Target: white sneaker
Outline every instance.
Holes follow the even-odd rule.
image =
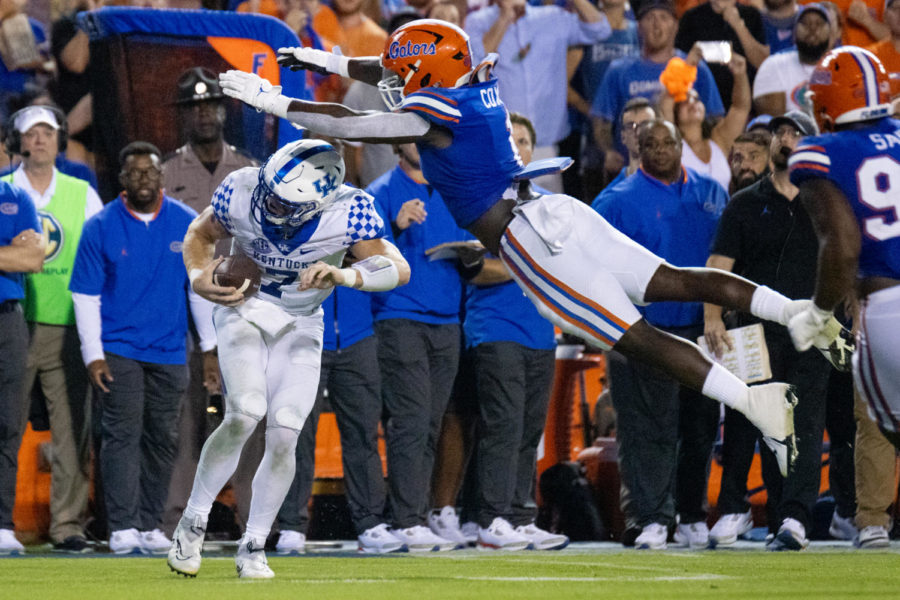
[[[473,521],[469,521],[461,525],[460,529],[462,534],[465,539],[468,546],[473,547],[477,544],[479,525]]]
[[[516,527],[516,531],[530,541],[528,549],[537,550],[559,550],[565,548],[569,543],[569,538],[562,534],[553,533],[543,530],[532,523],[530,524]]]
[[[435,534],[445,539],[455,542],[458,548],[463,548],[467,546],[467,541],[460,528],[458,517],[453,506],[445,506],[439,511],[431,511],[427,519],[428,526]]]
[[[10,529],[0,529],[0,556],[13,556],[23,554],[25,553],[25,548],[17,539],[14,534],[14,531]]]
[[[191,521],[182,516],[173,534],[173,541],[167,557],[167,563],[171,570],[187,577],[195,577],[199,570],[201,563],[201,553],[207,525],[198,517]]]
[[[280,555],[296,555],[304,552],[306,538],[305,534],[298,531],[288,530],[280,530],[279,537],[276,546],[276,552]]]
[[[806,537],[805,527],[798,521],[792,518],[785,518],[782,523],[777,533],[770,543],[767,544],[766,549],[770,551],[797,551],[805,549],[809,545],[809,541]]]
[[[422,525],[402,529],[391,529],[390,533],[408,547],[409,552],[416,552],[445,551],[455,549],[456,543],[434,534],[429,528]]]
[[[509,522],[501,517],[496,517],[488,528],[479,528],[477,544],[479,548],[484,548],[497,549],[509,551],[517,551],[527,549],[531,543],[531,540],[513,528]]]
[[[264,542],[257,545],[255,541],[250,538],[245,534],[240,540],[235,560],[236,568],[239,578],[248,579],[270,579],[274,577],[274,572],[269,568],[264,550]]]
[[[131,529],[117,530],[112,532],[109,541],[109,549],[116,554],[144,554],[143,542],[140,534],[136,528],[129,528]]]
[[[395,552],[403,552],[408,550],[403,541],[399,539],[389,531],[387,524],[383,523],[368,529],[358,536],[358,551],[363,553],[380,554]]]
[[[160,529],[155,529],[151,531],[143,531],[139,532],[143,551],[148,554],[160,555],[167,553],[173,542],[168,539]]]
[[[860,531],[858,535],[854,538],[853,543],[856,548],[863,549],[869,549],[888,548],[890,545],[890,539],[886,528],[882,526],[867,526]]]
[[[852,517],[845,518],[840,516],[835,509],[829,528],[829,533],[833,538],[841,540],[853,540],[859,533],[855,525]]]
[[[707,524],[703,521],[691,523],[679,523],[675,530],[673,538],[676,543],[687,546],[690,549],[704,549],[708,547],[710,534]]]
[[[661,550],[667,548],[667,544],[668,530],[666,526],[659,523],[652,523],[643,527],[641,534],[638,535],[635,541],[635,548],[641,550]]]
[[[709,537],[711,547],[730,545],[735,543],[739,537],[752,529],[753,525],[752,511],[749,510],[745,513],[729,513],[721,516],[710,531]]]
[[[784,383],[771,383],[749,387],[748,409],[745,415],[752,424],[759,429],[765,443],[775,455],[782,477],[786,476],[797,454],[794,431],[793,409],[797,402],[792,386]]]

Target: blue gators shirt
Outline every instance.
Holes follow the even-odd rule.
[[[347,287],[336,287],[331,295],[322,302],[324,325],[323,350],[336,351],[346,348],[367,337],[374,335],[372,310],[370,293]]]
[[[390,237],[410,266],[411,273],[409,283],[394,290],[372,294],[372,306],[376,321],[400,318],[432,324],[444,324],[459,323],[462,288],[462,281],[453,260],[429,260],[425,254],[426,250],[443,243],[471,239],[470,234],[458,228],[441,196],[432,186],[415,182],[398,166],[374,181],[366,191],[374,197],[376,207],[384,223],[394,223],[403,204],[413,199],[424,201],[427,217],[422,224],[412,223],[409,227]]]
[[[789,160],[790,181],[798,186],[809,179],[824,178],[830,181],[842,191],[850,204],[860,228],[862,242],[858,269],[859,277],[878,277],[900,278],[900,121],[888,117],[873,122],[870,126],[802,139]]]
[[[676,183],[669,185],[648,175],[642,168],[613,188],[606,188],[593,205],[611,225],[645,248],[678,267],[703,267],[709,255],[709,248],[716,231],[718,220],[729,198],[722,185],[709,178],[682,167],[683,175]],[[664,327],[681,327],[702,323],[702,303],[659,302],[638,308],[651,324]]]
[[[23,190],[4,181],[0,181],[0,246],[9,246],[16,235],[28,229],[32,229],[37,232],[41,232],[40,224],[35,207],[29,195]],[[0,302],[11,300],[19,300],[24,298],[24,274],[19,272],[8,272],[0,270]]]
[[[511,137],[511,128],[506,109],[499,97],[497,79],[491,79],[487,82],[454,88],[424,88],[406,96],[399,109],[414,112],[431,123],[449,130],[454,138],[449,147],[441,149],[424,143],[417,143],[424,176],[440,193],[457,224],[463,228],[468,227],[496,203],[523,165]]]
[[[78,249],[69,288],[74,293],[101,295],[102,340],[105,351],[135,360],[160,364],[182,364],[186,362],[185,341],[187,326],[187,278],[182,255],[182,241],[191,222],[197,214],[193,209],[165,195],[156,218],[146,223],[130,213],[120,196],[85,223]]]

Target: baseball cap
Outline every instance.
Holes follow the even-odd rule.
[[[45,124],[56,130],[60,129],[60,125],[54,112],[43,106],[32,106],[24,109],[16,116],[14,123],[14,128],[20,133],[24,134],[37,124]]]
[[[805,137],[819,134],[818,128],[812,118],[804,112],[795,110],[788,112],[782,116],[772,118],[768,125],[769,131],[774,133],[782,124],[789,124],[795,126]]]
[[[833,16],[829,10],[823,5],[819,3],[810,3],[801,6],[797,14],[794,27],[799,22],[803,15],[809,12],[818,12],[829,24],[833,29],[835,25],[833,21]]]
[[[744,131],[750,131],[756,128],[760,128],[767,129],[773,117],[767,114],[763,114],[756,117],[749,122],[746,127]]]
[[[217,76],[211,71],[202,67],[194,67],[182,73],[178,80],[175,104],[186,104],[210,100],[221,99],[225,97],[218,82]]]
[[[677,18],[674,1],[670,0],[643,0],[637,5],[636,15],[638,19],[640,19],[652,10],[657,9],[663,10],[671,14],[672,16]]]

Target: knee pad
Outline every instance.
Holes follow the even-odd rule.
[[[258,393],[245,393],[243,394],[235,394],[229,395],[227,403],[229,411],[239,413],[258,421],[262,420],[266,415],[267,409],[267,401],[265,395]]]
[[[272,426],[285,428],[293,430],[298,434],[303,427],[306,417],[299,406],[283,406],[274,412]]]

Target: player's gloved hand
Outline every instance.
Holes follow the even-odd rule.
[[[238,99],[259,110],[276,114],[276,105],[281,96],[281,86],[274,86],[267,80],[255,74],[234,70],[230,70],[219,75],[219,82],[225,95]]]
[[[810,301],[809,306],[789,319],[788,327],[792,340],[796,349],[802,352],[807,350],[817,342],[832,317],[832,312],[821,309]]]
[[[349,58],[342,56],[340,46],[335,46],[331,52],[305,47],[291,47],[279,48],[277,52],[277,61],[279,65],[289,68],[294,71],[301,70],[309,70],[324,75],[335,73],[347,76]]]

